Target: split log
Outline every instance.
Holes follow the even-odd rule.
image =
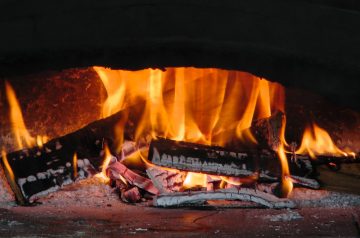
[[[159,166],[167,167],[186,171],[207,173],[210,174],[236,177],[241,176],[249,176],[257,172],[261,178],[272,180],[276,180],[277,176],[281,173],[281,168],[280,163],[275,152],[269,150],[241,152],[242,151],[231,150],[221,147],[204,145],[186,142],[175,141],[168,139],[158,138],[150,143],[149,153],[148,157],[149,161]],[[298,169],[307,169],[306,167]],[[299,165],[293,165],[297,167]]]
[[[149,177],[152,181],[153,182],[155,187],[159,190],[160,194],[167,193],[176,192],[180,191],[183,185],[186,175],[186,173],[181,171],[173,171],[161,169],[154,166],[149,168],[146,171]]]
[[[259,145],[259,147],[264,148],[268,148],[274,151],[277,151],[279,146],[281,143],[281,130],[284,125],[286,118],[284,113],[280,111],[277,111],[270,116],[271,117],[259,119],[254,121],[253,122],[250,129],[252,133],[256,139]]]
[[[279,198],[271,194],[267,193],[257,190],[247,188],[243,188],[239,189],[232,188],[230,189],[225,189],[208,192],[185,192],[169,194],[160,195],[154,198],[153,205],[157,207],[168,207],[187,206],[202,203],[208,200],[238,200],[257,203],[269,208],[281,209],[284,208],[294,208],[295,204],[291,200]]]
[[[142,189],[152,194],[158,194],[159,190],[153,185],[152,181],[134,172],[129,169],[124,165],[121,163],[116,161],[108,165],[107,172],[111,180],[121,180],[125,179],[128,183],[132,185]]]

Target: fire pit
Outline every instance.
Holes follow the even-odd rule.
[[[256,41],[253,45],[224,29],[224,38],[219,38],[205,30],[192,38],[175,37],[177,32],[156,29],[154,35],[150,34],[138,46],[131,41],[123,41],[114,45],[105,38],[102,50],[89,41],[89,47],[73,47],[79,39],[75,37],[70,43],[71,47],[58,49],[53,43],[44,51],[36,46],[31,54],[11,47],[0,60],[3,71],[1,96],[2,116],[0,139],[2,145],[1,164],[1,203],[3,207],[0,228],[4,236],[10,236],[10,229],[16,228],[15,235],[33,235],[57,233],[66,236],[99,236],[102,232],[147,236],[159,235],[166,236],[187,235],[232,236],[240,233],[240,226],[248,227],[241,235],[311,235],[342,235],[353,236],[359,233],[359,215],[360,127],[357,85],[354,81],[358,71],[350,56],[336,59],[327,53],[320,55],[323,49],[321,45],[302,45],[304,52],[299,52],[286,43],[281,51],[273,41]],[[347,7],[322,3],[310,4],[300,0],[288,5],[279,0],[273,6],[291,7],[352,19],[357,17],[343,13]],[[104,8],[113,6],[124,12],[130,7],[130,11],[163,12],[175,6],[156,2],[157,10],[147,5],[131,6],[108,2]],[[253,11],[260,12],[260,29],[267,29],[263,16],[275,14],[263,7],[256,9],[249,1],[246,9],[254,19]],[[243,5],[227,2],[220,12],[225,16]],[[60,60],[61,56],[76,52],[76,59]],[[45,23],[41,18],[38,23],[41,30],[46,36]],[[174,24],[183,20],[183,16],[169,17]],[[175,3],[191,11],[196,11],[198,5],[187,6]],[[204,13],[211,14],[217,4],[213,3]],[[231,216],[244,217],[244,221],[230,220]],[[183,30],[182,34],[192,37],[193,31]],[[79,9],[79,14],[87,19],[88,14]],[[221,21],[214,25],[219,28],[224,25]],[[318,24],[306,29],[318,29]],[[61,18],[62,14],[57,13],[52,16]],[[168,31],[166,36],[156,34]],[[123,31],[131,38],[127,28]],[[37,217],[39,224],[30,218]],[[207,26],[201,19],[200,25]],[[199,29],[196,23],[192,29]],[[314,46],[317,51],[309,51]],[[163,219],[170,216],[169,222]],[[113,20],[109,14],[106,19]]]

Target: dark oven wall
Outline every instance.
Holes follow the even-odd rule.
[[[244,70],[271,80],[280,82],[286,86],[309,89],[337,103],[360,109],[359,83],[360,69],[360,15],[357,7],[351,8],[352,1],[347,5],[339,1],[273,0],[221,0],[197,0],[189,1],[171,0],[91,1],[87,0],[77,1],[51,1],[39,0],[29,1],[9,0],[0,2],[0,22],[2,33],[0,40],[0,76],[4,78],[16,74],[21,74],[48,69],[58,69],[96,65],[110,66],[116,68],[134,69],[150,67],[179,66],[215,67]]]

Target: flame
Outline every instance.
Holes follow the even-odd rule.
[[[6,150],[5,152],[4,147],[1,152],[2,158],[3,163],[5,167],[5,171],[6,170],[11,182],[11,183],[15,183],[15,179],[13,171],[10,165],[9,164],[7,157]]]
[[[77,153],[74,153],[73,158],[73,168],[74,178],[76,178],[78,174],[78,165],[77,161],[78,163]]]
[[[103,116],[108,116],[136,102],[136,98],[141,98],[146,101],[146,106],[136,126],[136,140],[144,136],[151,135],[152,137],[161,136],[176,140],[182,140],[199,143],[225,145],[229,140],[238,138],[245,143],[256,144],[256,140],[248,129],[254,119],[269,117],[274,110],[284,110],[284,89],[281,85],[267,81],[244,72],[208,68],[202,69],[187,67],[168,68],[164,71],[157,69],[146,69],[137,71],[113,70],[100,67],[93,67],[103,82],[108,95],[103,107]]]
[[[281,180],[282,178],[281,185],[281,195],[284,197],[288,197],[290,194],[293,188],[293,184],[291,179],[290,174],[288,162],[285,150],[284,145],[285,144],[281,143],[278,149],[277,153],[279,157],[281,165],[282,173],[282,175]]]
[[[36,136],[36,138],[32,137],[26,127],[21,110],[20,105],[17,99],[15,92],[9,82],[5,82],[5,86],[7,98],[10,108],[10,118],[12,130],[15,136],[16,141],[18,146],[18,149],[22,149],[26,146],[31,147],[37,145],[41,147],[47,142],[48,138],[47,136]]]
[[[157,69],[146,69],[137,71],[113,70],[101,67],[93,67],[104,84],[108,96],[103,106],[103,117],[110,115],[137,102],[136,99],[140,98],[145,101],[145,108],[139,116],[139,120],[135,126],[135,141],[139,141],[143,137],[151,136],[153,138],[160,136],[176,140],[180,140],[205,144],[215,144],[225,146],[230,140],[238,140],[245,144],[255,145],[257,142],[249,129],[253,120],[271,116],[272,112],[279,110],[284,112],[284,88],[279,84],[270,82],[264,79],[243,72],[210,68],[203,69],[187,67],[168,68],[164,71]],[[198,186],[207,187],[205,174],[188,173],[184,183],[184,187]],[[122,141],[123,127],[114,132]]]
[[[109,149],[107,144],[105,142],[104,151],[104,161],[101,167],[101,172],[95,175],[98,178],[105,183],[107,183],[111,180],[110,179],[107,175],[106,171],[111,161],[112,157],[112,156]]]
[[[183,183],[183,187],[187,189],[189,188],[196,187],[207,187],[207,175],[205,174],[190,172],[188,173],[187,173],[186,177]]]
[[[285,146],[288,147],[288,144],[285,139],[286,118],[284,115],[282,118],[282,123],[281,125],[279,139],[280,137],[280,143],[278,147],[277,148],[277,154],[279,158],[281,167],[281,194],[279,194],[283,197],[288,197],[292,191],[293,189],[293,183],[290,176],[290,171],[287,157],[286,153]]]
[[[299,148],[295,153],[298,154],[309,154],[311,158],[316,158],[317,155],[324,155],[347,156],[354,156],[354,152],[346,152],[340,149],[335,145],[327,131],[322,128],[320,128],[317,124],[313,123],[313,124],[307,127],[304,132],[301,144]]]

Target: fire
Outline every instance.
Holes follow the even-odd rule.
[[[15,183],[15,179],[14,174],[10,165],[9,164],[6,153],[5,149],[2,149],[1,154],[3,163],[8,176],[9,176],[11,182],[14,183]]]
[[[203,69],[186,67],[168,68],[164,71],[157,69],[146,69],[137,71],[113,70],[100,67],[94,67],[105,87],[108,95],[103,107],[103,116],[108,116],[136,102],[136,98],[141,98],[147,102],[136,129],[136,140],[145,135],[160,136],[176,140],[182,140],[207,144],[216,144],[223,145],[235,137],[239,138],[245,143],[249,142],[255,144],[256,140],[248,129],[254,119],[269,117],[274,110],[284,111],[284,88],[279,84],[270,82],[247,73],[241,72],[209,68]]]
[[[340,149],[335,145],[327,131],[317,125],[314,123],[307,127],[304,132],[300,148],[294,153],[301,154],[309,154],[311,158],[316,158],[317,155],[324,155],[347,156],[354,156],[354,153],[350,152],[346,152]]]
[[[184,181],[183,186],[184,188],[201,187],[207,187],[207,175],[205,174],[189,172],[186,177]]]
[[[101,172],[95,175],[95,176],[101,180],[105,183],[107,183],[111,180],[110,179],[107,175],[106,171],[108,166],[109,166],[110,162],[111,162],[112,156],[108,147],[106,143],[105,142],[104,151],[104,161],[101,168],[102,168]]]
[[[230,140],[239,140],[245,144],[257,144],[256,140],[249,129],[254,119],[269,117],[275,111],[284,111],[284,88],[279,84],[271,82],[244,72],[225,70],[211,68],[203,69],[186,67],[168,68],[164,71],[157,69],[146,69],[137,71],[113,70],[100,67],[93,67],[104,84],[108,96],[103,106],[103,117],[108,116],[136,102],[135,98],[142,98],[145,102],[145,108],[136,126],[135,141],[150,134],[153,138],[159,136],[171,139],[208,144],[226,145]],[[184,187],[191,187],[196,186],[207,187],[206,174],[188,173],[184,183]]]
[[[11,85],[7,82],[5,82],[5,86],[7,99],[10,107],[10,119],[12,127],[12,130],[14,134],[18,147],[18,149],[23,149],[25,146],[30,147],[37,145],[41,148],[43,144],[47,142],[48,138],[45,136],[36,136],[36,138],[32,137],[26,127],[22,114],[19,102],[18,101],[14,90]]]
[[[78,174],[78,160],[77,155],[78,154],[74,153],[73,158],[73,168],[74,178],[76,178]]]
[[[282,173],[282,175],[281,180],[282,178],[281,185],[281,195],[284,197],[288,197],[288,196],[291,192],[293,188],[293,184],[290,175],[289,167],[287,157],[285,151],[284,145],[282,142],[278,149],[277,153],[279,157],[281,165]]]

